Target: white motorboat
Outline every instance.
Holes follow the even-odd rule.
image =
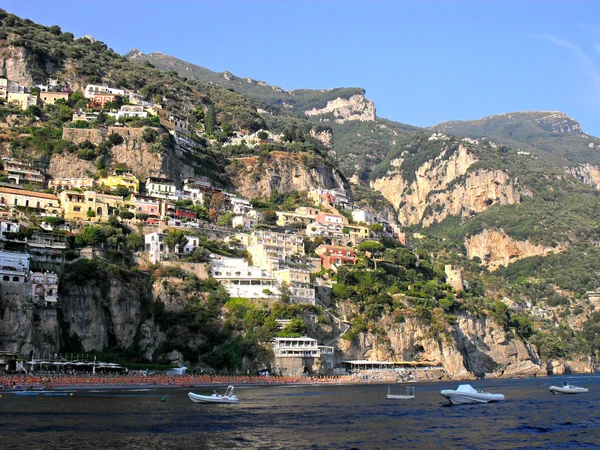
[[[415,395],[414,394],[414,386],[407,386],[406,389],[406,395],[391,394],[391,389],[389,385],[388,388],[387,399],[414,399]]]
[[[455,390],[446,389],[441,391],[440,394],[446,398],[449,399],[452,404],[486,403],[496,401],[502,401],[506,399],[503,394],[486,393],[475,389],[470,384],[462,384]]]
[[[579,387],[580,386],[571,385],[567,382],[563,382],[563,386],[550,386],[549,391],[553,394],[576,394],[585,393],[589,392],[587,388]]]
[[[188,393],[188,397],[195,403],[237,403],[238,399],[236,395],[233,394],[234,387],[229,385],[223,395],[218,394],[214,389],[212,395],[201,395],[190,392]]]

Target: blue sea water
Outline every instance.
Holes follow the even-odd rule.
[[[194,404],[187,397],[188,389],[115,389],[69,392],[65,395],[19,395],[3,392],[0,401],[0,446],[4,449],[182,449],[191,448],[222,449],[397,449],[405,448],[424,449],[543,449],[600,448],[600,376],[565,376],[559,377],[500,380],[481,380],[470,382],[475,388],[504,394],[507,401],[489,404],[450,406],[438,391],[458,386],[459,382],[411,383],[416,389],[415,400],[386,400],[387,385],[237,387],[240,403],[231,405]],[[571,396],[556,396],[549,393],[548,386],[567,381],[590,388],[590,393]],[[404,385],[392,385],[393,393],[404,393]],[[213,387],[191,389],[198,393],[210,393]]]

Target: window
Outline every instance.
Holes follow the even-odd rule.
[[[19,278],[18,276],[14,276],[13,278],[13,282],[19,282]]]
[[[81,211],[81,207],[74,207],[73,210],[75,212],[79,212]]]

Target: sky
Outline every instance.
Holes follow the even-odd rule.
[[[45,25],[57,25],[78,37],[89,34],[123,55],[134,46],[145,53],[161,52],[218,72],[229,71],[238,76],[262,80],[287,90],[306,88],[362,87],[377,107],[377,116],[417,126],[427,126],[450,120],[471,120],[505,112],[539,110],[562,111],[580,122],[583,130],[600,137],[600,0],[530,0],[446,0],[397,1],[271,0],[172,0],[164,1],[142,0],[3,0],[0,8]]]

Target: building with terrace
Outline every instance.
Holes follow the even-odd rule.
[[[278,299],[280,293],[278,280],[266,271],[258,267],[251,266],[247,262],[240,258],[223,258],[211,261],[211,275],[225,286],[231,297],[237,297],[258,300],[274,300]]]
[[[33,302],[44,302],[46,306],[57,303],[58,297],[58,285],[59,287],[58,275],[52,272],[32,272],[31,277]]]
[[[33,167],[33,164],[19,161],[13,159],[3,158],[3,164],[8,177],[9,183],[13,182],[18,185],[25,183],[36,183],[43,185],[45,180],[45,176],[42,171]]]
[[[4,282],[19,283],[25,283],[29,277],[30,255],[26,253],[13,252],[2,250],[0,253],[0,281]]]
[[[104,194],[93,191],[78,192],[70,190],[60,192],[59,197],[64,210],[64,216],[66,220],[85,220],[102,221],[107,220],[110,215],[118,214],[120,208],[124,206],[123,198],[119,196]]]
[[[278,337],[273,339],[272,346],[275,357],[275,369],[276,373],[286,376],[303,375],[307,375],[315,373],[330,373],[333,369],[333,364],[334,348],[327,346],[318,346],[317,340],[307,337],[300,337],[292,338]]]
[[[8,207],[22,207],[36,212],[41,215],[56,216],[62,214],[62,210],[57,195],[12,188],[0,187],[0,203]]]

